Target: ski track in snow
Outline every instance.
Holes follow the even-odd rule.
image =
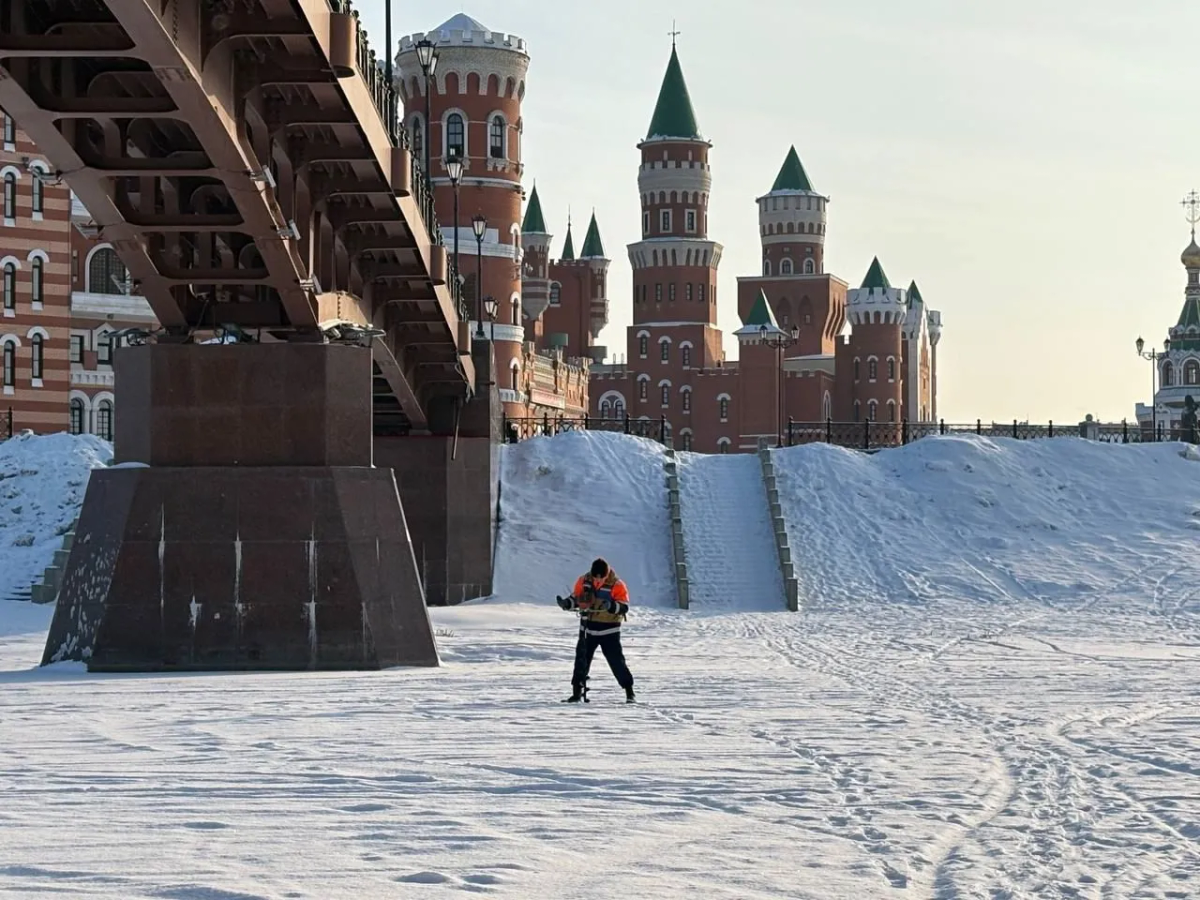
[[[726,587],[722,607],[674,610],[661,448],[617,435],[569,435],[505,448],[498,598],[435,611],[443,669],[357,673],[90,676],[72,664],[36,670],[49,611],[0,602],[0,897],[66,896],[182,900],[493,897],[934,898],[941,900],[1160,900],[1193,896],[1200,876],[1200,562],[1196,549],[1200,470],[1168,448],[1099,447],[1074,440],[1028,443],[937,438],[871,457],[819,446],[775,453],[786,518],[801,566],[803,613],[790,615]],[[628,706],[598,657],[591,705],[565,706],[576,621],[551,603],[598,554],[629,578],[634,604],[624,639],[642,703]],[[745,564],[734,537],[753,532],[751,507],[728,533],[700,532],[730,572]],[[712,499],[729,490],[705,484],[722,466],[682,457],[681,483]],[[762,491],[746,466],[738,496]]]

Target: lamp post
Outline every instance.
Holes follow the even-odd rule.
[[[1151,440],[1157,441],[1158,437],[1157,428],[1157,415],[1156,404],[1158,360],[1168,354],[1170,349],[1170,339],[1165,339],[1163,345],[1163,353],[1161,357],[1153,347],[1148,353],[1144,351],[1145,341],[1139,336],[1135,343],[1137,353],[1141,358],[1151,361],[1152,381],[1151,405],[1152,419],[1152,425]]]
[[[454,198],[453,213],[454,242],[453,249],[454,279],[459,280],[459,187],[464,167],[461,158],[456,155],[446,157],[445,164],[452,186]],[[461,286],[461,280],[456,287]]]
[[[415,44],[418,61],[421,67],[424,79],[425,111],[422,146],[423,156],[423,167],[427,179],[432,179],[430,168],[431,122],[431,103],[430,90],[431,80],[435,72],[438,56],[433,43],[427,39],[423,39]]]
[[[760,328],[760,335],[764,344],[775,349],[777,356],[776,376],[779,401],[779,407],[777,411],[777,447],[782,447],[782,426],[784,414],[785,398],[782,376],[782,358],[783,350],[797,343],[799,338],[799,326],[793,325],[789,333],[776,329],[776,333],[771,333],[770,327],[764,323]]]
[[[490,295],[484,298],[484,307],[490,323],[490,340],[494,345],[494,328],[498,310],[498,301]]]
[[[486,218],[481,214],[476,214],[471,221],[477,245],[477,278],[475,291],[477,311],[477,325],[476,339],[483,340],[485,336],[482,326],[483,314],[482,275],[482,243],[487,224]]]

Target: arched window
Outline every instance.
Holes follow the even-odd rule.
[[[873,381],[877,380],[878,374],[877,360],[873,358],[868,360],[868,377],[869,381]]]
[[[505,158],[505,140],[506,124],[504,119],[501,115],[497,115],[492,118],[490,129],[490,155],[492,158],[501,159]]]
[[[549,298],[549,305],[555,307],[559,306],[561,303],[561,287],[559,283],[553,283],[550,285]]]
[[[1192,386],[1200,384],[1200,362],[1194,359],[1189,359],[1184,363],[1183,372],[1183,382],[1185,386]]]
[[[783,259],[780,264],[780,275],[789,275],[793,274],[793,264],[791,259]]]
[[[70,433],[76,435],[84,433],[84,421],[85,411],[83,401],[77,397],[71,399],[69,406],[70,415],[69,426]]]
[[[40,257],[35,257],[31,263],[31,292],[32,304],[41,305],[44,300],[44,260]]]
[[[16,215],[16,175],[10,171],[4,178],[4,217],[7,219],[13,219]]]
[[[728,419],[729,409],[729,398],[723,396],[719,401],[719,417],[722,421],[726,421]]]
[[[520,326],[522,312],[520,303],[514,300],[511,304],[511,324],[514,326]]]
[[[32,182],[32,213],[41,215],[44,211],[44,185],[41,176],[41,170],[31,170]]]
[[[602,419],[607,419],[611,417],[612,409],[611,401],[607,400],[601,401],[600,408],[600,415]]]
[[[682,445],[681,449],[689,453],[692,449],[692,436],[691,432],[685,431],[681,433]]]
[[[681,393],[681,407],[683,412],[690,412],[691,408],[691,392],[690,388],[684,388]]]
[[[1174,381],[1173,364],[1169,361],[1163,362],[1162,371],[1162,387],[1169,387],[1173,385]]]
[[[691,346],[683,346],[681,349],[681,363],[684,368],[689,368],[691,365]]]
[[[823,418],[827,421],[831,420],[831,396],[827,391],[824,395],[823,404]]]
[[[44,358],[44,340],[41,334],[35,334],[31,339],[31,377],[35,380],[39,380],[43,378]]]
[[[868,420],[871,422],[875,422],[877,418],[877,401],[873,400],[868,402]]]
[[[721,438],[718,442],[718,452],[726,455],[729,451],[730,441],[726,438]]]
[[[888,357],[887,361],[888,375],[888,381],[894,382],[896,378],[896,361],[894,357]]]
[[[763,264],[763,276],[771,276],[771,264],[769,259],[764,259]]]
[[[97,435],[105,440],[112,441],[113,437],[113,403],[109,400],[105,399],[100,401],[96,408],[96,431]]]
[[[648,354],[648,336],[643,334],[639,336],[639,353],[642,358],[645,358]]]
[[[853,378],[855,382],[860,381],[860,360],[856,357],[853,362]]]
[[[519,366],[514,363],[510,370],[510,389],[514,391],[519,391]]]
[[[803,269],[804,274],[815,274],[815,263],[813,259],[809,258],[804,260]]]
[[[3,125],[3,142],[6,144],[15,144],[16,140],[16,123],[12,116],[5,114]]]
[[[860,401],[856,400],[855,399],[853,407],[853,421],[858,423],[861,419],[861,406]]]
[[[626,416],[625,404],[622,399],[617,399],[614,403],[614,418],[622,419]]]
[[[463,117],[458,113],[451,113],[446,120],[446,137],[445,156],[449,158],[465,156],[465,129]]]
[[[665,363],[669,361],[669,350],[670,344],[668,340],[662,339],[660,342],[660,360]]]
[[[126,269],[113,249],[106,247],[93,252],[88,265],[88,284],[87,289],[89,293],[117,295],[124,294],[127,277]]]
[[[663,407],[668,407],[670,403],[670,384],[665,384],[661,386],[661,402]]]
[[[414,116],[411,122],[411,142],[413,150],[413,157],[419,164],[423,166],[424,158],[424,123],[420,116]]]
[[[647,400],[648,383],[648,379],[640,379],[638,383],[639,399],[643,401]]]
[[[5,265],[3,275],[3,306],[5,310],[15,310],[16,282],[16,265],[10,262]]]
[[[7,389],[12,389],[15,385],[16,377],[16,360],[17,346],[15,342],[11,341],[6,341],[3,347],[3,386]]]

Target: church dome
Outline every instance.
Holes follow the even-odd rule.
[[[1200,268],[1200,248],[1193,237],[1189,245],[1183,252],[1181,256],[1181,261],[1186,268],[1191,269]]]

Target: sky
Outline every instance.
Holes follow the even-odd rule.
[[[942,312],[944,328],[939,350],[939,415],[948,421],[1080,421],[1087,413],[1109,422],[1133,417],[1133,404],[1150,399],[1152,365],[1135,354],[1137,336],[1158,347],[1181,310],[1185,275],[1178,258],[1190,238],[1180,201],[1200,180],[1196,154],[1194,34],[1200,33],[1200,6],[1179,0],[973,3],[952,0],[744,0],[737,4],[627,0],[566,4],[544,0],[410,3],[397,0],[394,36],[427,31],[463,11],[493,30],[525,37],[531,57],[523,114],[526,191],[535,179],[557,253],[565,234],[568,206],[582,227],[594,207],[611,265],[608,286],[611,321],[598,340],[619,353],[631,315],[631,271],[624,246],[640,238],[636,145],[646,132],[670,53],[672,20],[679,30],[678,51],[701,131],[712,141],[713,186],[709,212],[709,236],[726,247],[719,271],[719,318],[729,359],[736,358],[736,278],[761,271],[755,198],[767,192],[790,146],[795,144],[815,189],[830,197],[825,270],[857,287],[875,254],[897,287],[916,279],[927,304]],[[359,0],[374,45],[383,41],[383,0]]]

